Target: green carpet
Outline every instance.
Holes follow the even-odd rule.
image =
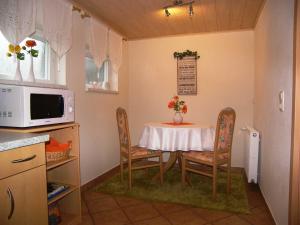
[[[189,176],[192,186],[186,185],[184,188],[181,184],[181,172],[176,168],[174,168],[165,174],[163,186],[161,186],[158,181],[152,181],[152,177],[158,172],[158,168],[150,168],[147,173],[143,170],[135,171],[133,173],[133,184],[131,192],[127,189],[127,174],[125,171],[124,182],[120,183],[120,174],[118,174],[105,181],[96,187],[96,191],[109,194],[132,197],[145,200],[184,204],[196,207],[198,207],[242,213],[249,213],[248,201],[242,173],[232,173],[232,185],[231,194],[226,195],[226,174],[222,172],[218,173],[218,180],[217,199],[213,201],[211,192],[212,192],[211,178],[194,174],[190,174]]]

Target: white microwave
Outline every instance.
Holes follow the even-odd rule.
[[[47,88],[23,86],[0,84],[0,126],[11,127],[26,127],[39,126],[53,124],[70,122],[74,121],[74,94],[72,91],[64,89]]]

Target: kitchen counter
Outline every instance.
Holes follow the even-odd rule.
[[[5,151],[16,148],[36,144],[43,142],[45,142],[49,140],[49,136],[48,134],[28,133],[18,133],[12,132],[0,131],[0,152]]]

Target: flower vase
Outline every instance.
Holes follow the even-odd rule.
[[[29,73],[27,77],[27,81],[31,82],[35,82],[35,78],[33,68],[33,58],[31,55],[30,60],[31,58]]]
[[[20,62],[21,61],[17,60],[17,65],[15,74],[14,79],[14,80],[19,81],[23,82],[21,81],[23,81],[20,69]]]
[[[173,122],[177,124],[179,124],[183,122],[183,117],[181,113],[182,112],[175,112],[173,119]]]

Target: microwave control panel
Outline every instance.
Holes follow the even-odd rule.
[[[16,86],[11,86],[1,85],[0,88],[0,126],[12,126],[23,125],[23,110],[22,112],[23,105],[22,101],[20,97],[21,95],[22,89],[16,88]]]

